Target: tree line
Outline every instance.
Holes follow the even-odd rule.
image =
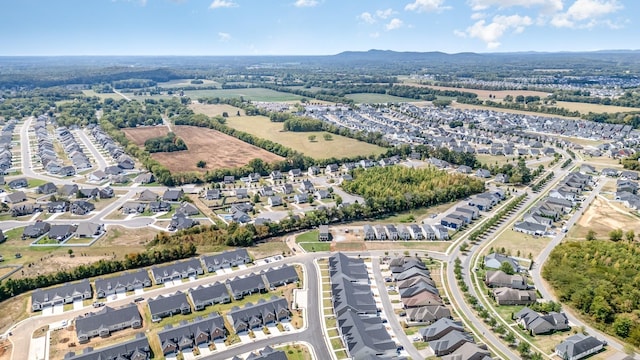
[[[141,253],[136,253],[126,254],[123,260],[100,260],[94,263],[86,265],[81,265],[71,270],[65,270],[59,271],[53,274],[16,279],[8,279],[0,283],[0,302],[34,289],[43,288],[68,282],[98,276],[105,275],[126,270],[134,269],[191,257],[196,255],[196,247],[192,243],[185,246],[182,244],[175,244],[178,246],[166,247],[160,250],[153,248],[147,250]]]
[[[178,151],[187,150],[187,147],[183,140],[175,135],[176,134],[172,132],[170,132],[165,136],[154,138],[147,139],[144,144],[145,148],[149,153],[162,152],[173,152]]]
[[[640,345],[640,319],[638,315],[640,308],[640,248],[634,243],[603,241],[582,241],[564,242],[555,247],[551,253],[542,270],[542,275],[553,287],[561,302],[568,304],[592,320],[598,329],[619,337],[636,346]]]

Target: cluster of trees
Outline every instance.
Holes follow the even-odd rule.
[[[640,159],[640,152],[636,152],[636,153],[624,159],[622,159],[622,164],[625,169],[633,170],[636,171],[640,170],[640,162],[637,160]]]
[[[61,126],[68,126],[75,125],[84,126],[97,123],[96,111],[102,108],[101,100],[97,97],[82,97],[84,98],[79,98],[71,102],[66,102],[57,106],[56,110],[58,114],[56,117],[57,124]]]
[[[493,216],[490,219],[483,223],[481,227],[473,232],[469,236],[469,240],[473,242],[477,240],[481,236],[488,230],[500,221],[503,217],[507,215],[517,206],[527,198],[527,194],[522,194],[509,202],[505,207]]]
[[[325,127],[325,124],[329,125],[329,124],[317,119],[298,117],[292,117],[283,122],[283,130],[287,131],[298,132],[323,131]]]
[[[638,316],[640,308],[640,249],[636,244],[606,241],[582,241],[580,242],[564,242],[555,247],[551,253],[542,270],[543,277],[553,286],[560,301],[570,305],[592,319],[597,327],[610,334],[618,336],[635,345],[640,345],[640,322]]]
[[[535,174],[531,172],[531,171],[526,165],[524,158],[520,157],[516,165],[511,164],[497,165],[491,165],[487,167],[490,172],[495,175],[496,174],[503,173],[509,176],[509,182],[516,184],[527,184],[542,170],[536,170]]]
[[[589,90],[557,90],[548,98],[558,101],[574,102],[594,104],[611,105],[626,107],[640,107],[640,95],[632,91],[627,91],[621,96],[614,98],[606,97],[592,96]]]
[[[533,192],[537,192],[541,190],[544,185],[555,176],[555,173],[551,172],[550,172],[543,178],[538,181],[538,182],[531,186],[531,188]]]
[[[154,138],[147,139],[144,144],[145,148],[149,153],[162,152],[173,152],[178,151],[187,150],[187,147],[183,140],[175,135],[173,132],[169,132],[166,136]]]
[[[186,258],[196,255],[196,247],[192,244],[185,246],[179,243],[175,247],[166,247],[160,250],[152,248],[142,253],[136,253],[126,254],[123,260],[103,260],[87,265],[81,265],[69,271],[59,271],[50,275],[40,275],[36,277],[32,277],[16,279],[8,279],[0,283],[0,301],[16,296],[25,292],[39,288],[43,288],[72,281],[123,271]]]
[[[353,181],[346,182],[342,186],[345,191],[363,196],[368,206],[387,212],[392,212],[439,204],[466,197],[470,195],[484,191],[484,183],[480,180],[459,174],[451,174],[431,167],[420,169],[392,166],[394,167],[376,167],[365,170],[360,168],[353,171]]]
[[[604,123],[618,124],[629,125],[636,129],[640,128],[640,113],[636,111],[632,112],[614,113],[596,113],[590,112],[582,116],[582,118],[587,120]]]
[[[103,108],[103,118],[110,122],[118,128],[133,127],[141,125],[149,126],[163,124],[162,116],[167,109],[163,106],[169,102],[162,101],[141,103],[135,100],[129,101],[124,99],[116,100],[109,98],[104,101]]]
[[[5,101],[0,102],[0,116],[7,119],[16,118],[20,118],[28,116],[37,116],[43,114],[54,115],[52,109],[56,109],[56,101],[72,100],[83,97],[82,93],[76,90],[72,90],[60,87],[51,87],[53,88],[26,90],[22,90],[2,93],[0,96]]]

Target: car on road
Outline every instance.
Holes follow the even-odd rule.
[[[133,300],[133,301],[137,303],[137,302],[141,302],[144,301],[144,297],[138,297]]]
[[[95,302],[92,304],[94,308],[98,308],[106,305],[104,304],[106,303],[99,302]]]
[[[412,340],[415,342],[417,341],[421,341],[423,339],[419,336],[414,336]]]

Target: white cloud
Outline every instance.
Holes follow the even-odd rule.
[[[359,19],[364,22],[370,24],[372,24],[376,22],[376,20],[372,14],[368,12],[364,12],[358,16],[358,20]]]
[[[386,30],[388,31],[395,30],[401,28],[404,24],[402,20],[397,18],[393,18],[389,23],[385,25]]]
[[[523,32],[526,27],[532,25],[533,23],[532,19],[527,16],[514,15],[508,16],[498,15],[493,18],[491,23],[488,23],[484,20],[480,20],[468,28],[465,33],[468,37],[479,39],[486,43],[489,49],[494,49],[500,46],[500,38],[506,33],[510,31],[517,33]]]
[[[482,19],[486,17],[486,14],[484,13],[478,12],[471,14],[471,19],[473,20],[477,20]]]
[[[376,16],[381,19],[386,19],[392,16],[395,12],[390,8],[389,8],[385,10],[377,10],[376,12]]]
[[[404,9],[407,11],[414,11],[419,13],[426,12],[431,12],[445,10],[451,7],[443,6],[445,0],[415,0],[415,1],[406,5]]]
[[[218,32],[218,35],[219,41],[223,42],[227,42],[231,39],[231,35],[228,33],[222,32]]]
[[[597,20],[597,19],[618,11],[624,8],[617,0],[577,0],[563,13],[559,13],[554,16],[551,21],[551,25],[558,27],[592,27],[600,23]],[[601,22],[606,25],[612,23],[608,20]]]
[[[317,0],[297,0],[294,4],[294,6],[299,7],[314,7],[319,4]]]
[[[470,5],[473,11],[482,11],[494,6],[501,9],[513,7],[524,7],[528,8],[535,7],[540,7],[544,13],[554,13],[563,9],[563,0],[470,0]]]
[[[236,7],[239,5],[238,4],[232,1],[226,0],[215,0],[210,4],[209,9],[228,8]]]
[[[379,32],[376,32],[369,34],[370,37],[375,39],[378,38],[379,38],[380,34]]]

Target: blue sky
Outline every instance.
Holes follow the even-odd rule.
[[[610,49],[640,49],[639,27],[640,1],[636,0],[20,0],[3,2],[0,26],[0,55],[304,55],[335,54],[344,51],[377,49],[403,51],[486,52],[538,51],[584,51]]]

